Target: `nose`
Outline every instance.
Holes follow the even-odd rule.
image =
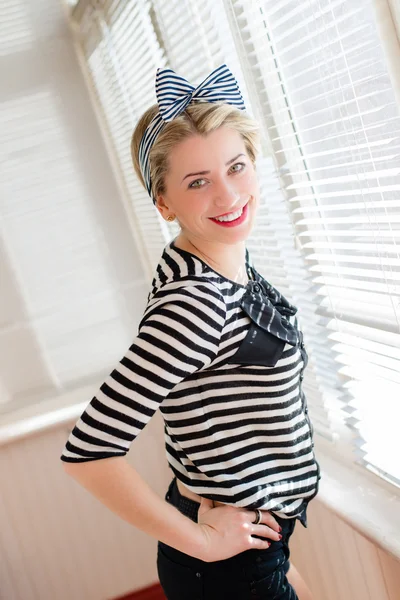
[[[226,208],[225,212],[229,212],[230,209],[236,205],[240,197],[239,190],[236,189],[235,185],[231,180],[221,179],[215,186],[214,203],[217,207],[222,208]]]

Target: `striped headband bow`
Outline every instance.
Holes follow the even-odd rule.
[[[161,68],[157,69],[155,87],[159,111],[145,130],[139,146],[139,161],[141,170],[146,186],[147,191],[155,205],[156,199],[152,196],[149,159],[149,153],[158,135],[166,123],[172,120],[183,112],[191,102],[216,102],[221,101],[235,106],[241,110],[245,110],[244,102],[236,80],[226,64],[222,64],[208,75],[197,87],[192,86],[188,81],[168,68]]]

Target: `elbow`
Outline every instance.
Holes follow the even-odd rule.
[[[61,461],[63,470],[69,475],[73,475],[80,467],[80,463],[74,462]]]
[[[61,465],[63,469],[66,473],[70,473],[72,463],[67,462],[63,461],[62,460]]]

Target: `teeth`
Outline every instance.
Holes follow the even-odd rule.
[[[240,209],[240,210],[234,213],[220,217],[216,217],[215,220],[220,221],[232,221],[238,218],[242,215],[243,209]]]

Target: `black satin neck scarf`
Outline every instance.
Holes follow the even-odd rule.
[[[241,307],[252,320],[262,328],[280,339],[285,341],[291,345],[296,346],[299,338],[297,326],[291,324],[286,317],[292,315],[296,314],[298,309],[292,304],[275,288],[268,282],[248,263],[248,268],[249,274],[253,279],[248,282],[241,300]],[[245,256],[248,258],[248,251]]]

